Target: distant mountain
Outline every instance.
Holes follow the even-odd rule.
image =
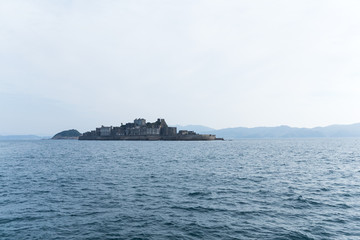
[[[323,134],[324,136],[329,137],[359,137],[360,135],[360,123],[355,123],[357,124],[343,125],[333,125],[325,127],[321,127],[313,128],[313,130],[317,131]]]
[[[177,125],[178,130],[187,130],[194,131],[201,134],[213,134],[220,138],[231,139],[254,138],[308,138],[331,137],[360,137],[360,122],[355,124],[343,125],[332,125],[324,127],[306,128],[298,128],[286,126],[268,127],[261,127],[249,128],[241,127],[216,130],[212,128],[200,125],[189,125],[185,126]],[[0,140],[37,140],[48,139],[51,137],[42,137],[34,135],[10,135],[6,136],[0,136]],[[63,131],[53,136],[52,139],[77,139],[82,134],[74,129]]]
[[[242,127],[234,128],[229,128],[217,130],[210,131],[206,133],[218,135],[216,137],[222,137],[226,139],[254,138],[303,138],[326,137],[360,137],[360,123],[355,124],[347,125],[333,125],[325,127],[307,128],[296,128],[287,126],[269,127],[264,127],[246,128]]]
[[[177,130],[185,130],[194,131],[198,133],[205,133],[213,131],[215,131],[215,129],[200,125],[187,125],[185,126],[177,125],[174,127],[177,127]]]
[[[50,137],[42,137],[34,135],[9,135],[5,136],[0,136],[0,140],[38,140],[47,139]]]
[[[58,133],[51,138],[56,140],[60,139],[78,139],[78,138],[81,134],[80,132],[74,129],[70,129],[72,130],[66,130],[59,133]]]

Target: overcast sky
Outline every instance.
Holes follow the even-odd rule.
[[[297,1],[239,0],[188,0],[174,1],[162,0],[95,1],[1,0],[0,8],[0,135],[13,134],[30,134],[51,135],[62,130],[75,128],[82,132],[103,125],[119,125],[139,117],[154,121],[159,117],[164,118],[172,125],[200,124],[214,128],[290,125],[296,127],[309,127],[360,122],[360,1],[302,0]]]

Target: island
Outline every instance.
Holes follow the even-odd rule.
[[[198,134],[193,131],[181,130],[178,133],[176,127],[169,127],[164,119],[159,119],[155,122],[146,122],[146,120],[142,118],[138,118],[131,123],[121,124],[121,126],[102,126],[94,130],[83,133],[78,139],[81,140],[145,140],[149,141],[153,140],[184,141],[197,141],[220,140],[225,140],[222,138],[218,138],[214,135],[208,134]]]
[[[51,139],[56,140],[67,140],[72,139],[77,140],[78,138],[81,134],[81,133],[74,129],[70,129],[70,130],[63,131],[59,133],[58,133],[51,138]]]

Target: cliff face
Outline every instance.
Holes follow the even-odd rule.
[[[70,129],[72,130],[61,131],[63,132],[58,133],[51,138],[54,139],[56,140],[59,139],[78,139],[78,138],[81,134],[81,133],[74,129]]]

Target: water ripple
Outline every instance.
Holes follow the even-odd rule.
[[[115,142],[49,141],[24,141],[0,142],[0,239],[360,239],[360,217],[360,142],[356,139],[289,139],[285,140],[252,140],[209,142]]]

